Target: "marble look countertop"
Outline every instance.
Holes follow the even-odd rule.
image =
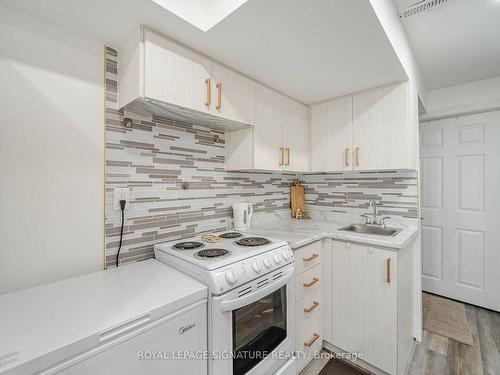
[[[402,249],[416,237],[418,232],[418,227],[416,219],[391,219],[386,222],[388,227],[393,227],[400,228],[403,230],[394,237],[362,234],[337,230],[348,224],[357,223],[361,223],[360,217],[344,214],[313,213],[311,219],[307,219],[299,220],[291,218],[288,211],[257,215],[252,218],[252,225],[250,233],[270,237],[287,241],[292,249],[295,249],[324,238],[331,238],[335,240],[347,241],[393,249]]]

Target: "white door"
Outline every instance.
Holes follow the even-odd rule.
[[[279,94],[261,85],[256,84],[255,89],[255,122],[253,130],[254,144],[254,165],[255,169],[272,170],[281,170],[283,161],[282,140],[282,120],[281,99]]]
[[[422,123],[420,131],[421,181],[421,203],[423,219],[422,228],[422,249],[423,253],[422,278],[423,289],[427,291],[491,309],[500,311],[500,233],[498,222],[500,207],[500,112],[496,111]]]
[[[254,83],[249,79],[236,72],[217,63],[212,63],[212,77],[214,88],[212,95],[214,110],[212,113],[221,117],[246,124],[254,125]]]
[[[311,122],[310,126],[311,142],[311,171],[337,171],[352,170],[352,98],[350,96],[311,106]]]
[[[361,170],[392,169],[403,168],[407,167],[407,153],[406,149],[407,141],[408,106],[407,83],[401,83],[371,90],[360,94],[354,95],[353,100],[353,147],[354,169]]]
[[[307,149],[307,110],[304,105],[286,97],[282,96],[282,118],[283,140],[283,146],[285,149],[285,161],[283,169],[293,171],[306,171],[308,166]]]
[[[206,85],[210,85],[211,69],[211,61],[191,50],[179,45],[168,39],[149,30],[144,30],[144,37],[144,66],[144,84],[145,96],[151,98],[202,112],[209,112],[213,109],[208,96],[210,88]]]
[[[391,374],[396,374],[397,356],[397,268],[397,255],[395,251],[378,249],[360,245],[333,241],[332,252],[332,343],[342,349],[352,353],[356,352],[364,354],[363,360],[374,365]],[[389,271],[390,280],[386,279]]]

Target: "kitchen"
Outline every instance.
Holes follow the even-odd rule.
[[[394,374],[441,373],[445,361],[450,372],[493,373],[500,370],[498,344],[499,279],[493,275],[500,260],[490,248],[494,231],[477,214],[490,215],[498,205],[490,195],[499,185],[498,173],[483,158],[498,158],[498,151],[479,148],[497,141],[500,72],[493,70],[465,81],[429,85],[429,78],[419,70],[420,45],[412,31],[436,21],[432,18],[470,10],[463,1],[449,2],[404,21],[406,7],[418,13],[409,1],[321,1],[312,8],[300,2],[234,1],[197,12],[177,1],[94,2],[99,14],[87,2],[51,0],[36,6],[27,1],[1,1],[2,63],[0,73],[9,93],[2,93],[2,164],[8,177],[2,185],[2,246],[0,288],[1,339],[0,374],[160,373],[257,374],[359,373]],[[448,196],[459,202],[460,210],[477,216],[457,226],[459,261],[449,273],[459,275],[459,289],[450,289],[446,264],[448,236],[439,212]],[[460,176],[465,176],[458,198],[452,194],[455,177],[436,161],[448,134],[456,125],[464,147],[475,147],[473,152],[460,150]],[[485,0],[478,5],[484,22],[498,20],[499,2]],[[448,316],[458,319],[457,325],[446,327]],[[481,259],[472,253],[481,244]],[[457,118],[460,124],[445,124]]]

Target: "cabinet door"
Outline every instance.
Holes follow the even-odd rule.
[[[148,30],[144,30],[144,95],[147,97],[202,112],[210,112],[212,105],[205,105],[208,101],[208,90],[206,81],[211,75],[211,64],[209,60],[198,54],[160,35]]]
[[[307,171],[308,167],[307,144],[307,109],[304,105],[284,96],[281,96],[283,139],[283,146],[285,149],[285,161],[283,169],[293,171]]]
[[[311,106],[311,122],[310,126],[311,146],[311,171],[343,171],[352,169],[352,97],[346,97]]]
[[[226,119],[240,122],[245,124],[254,125],[254,83],[249,79],[236,72],[217,63],[212,63],[212,79],[214,87],[212,94],[212,98],[214,109],[213,114],[217,115]]]
[[[354,96],[353,105],[353,124],[354,168],[361,170],[386,169],[407,168],[406,136],[408,116],[407,82],[376,89]]]
[[[261,85],[255,84],[255,118],[253,131],[254,149],[254,165],[255,169],[272,170],[281,170],[282,158],[282,122],[281,99],[279,94]]]
[[[364,352],[363,360],[391,374],[396,374],[397,358],[397,274],[396,253],[388,250],[375,249],[370,247],[334,241],[332,250],[332,343],[340,348],[349,352]],[[390,282],[387,278],[388,259],[390,259]]]

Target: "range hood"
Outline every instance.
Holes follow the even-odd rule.
[[[246,124],[190,109],[153,99],[144,97],[139,97],[134,100],[123,107],[124,111],[129,111],[144,116],[154,116],[205,127],[226,132],[234,131],[253,127],[250,125]]]

